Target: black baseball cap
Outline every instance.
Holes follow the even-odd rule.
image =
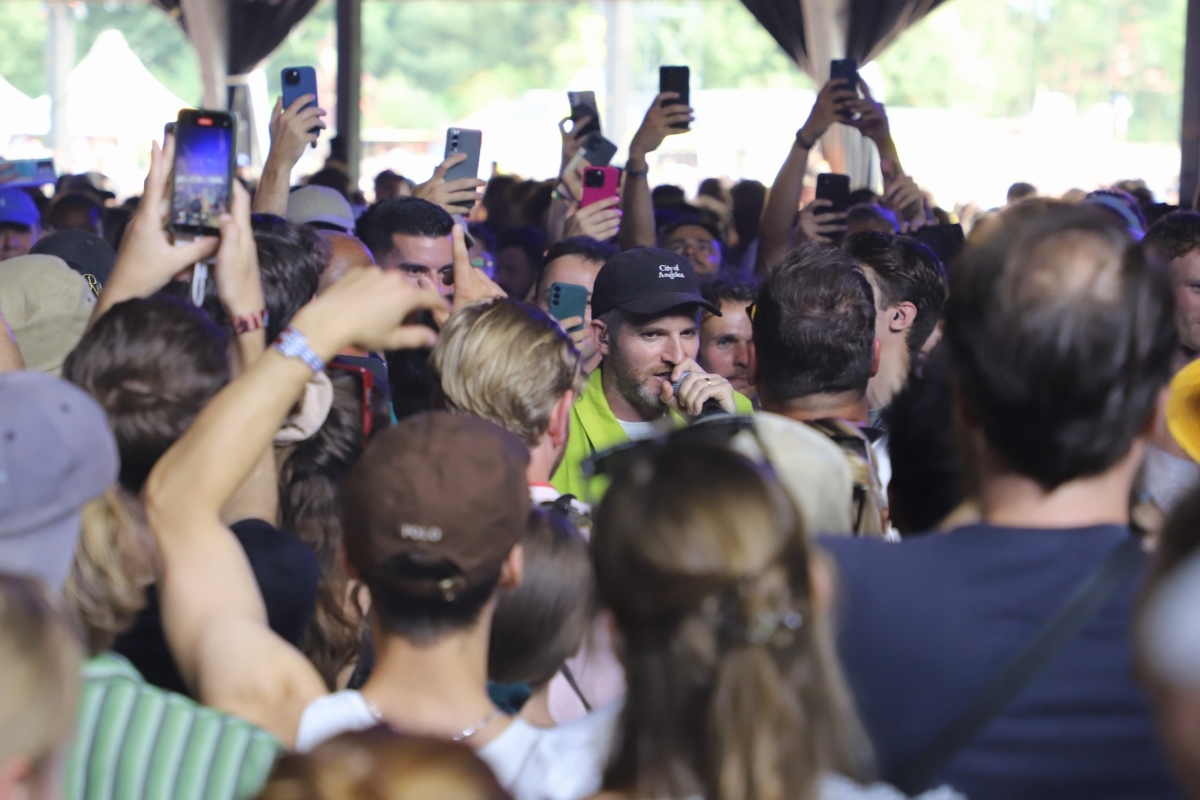
[[[81,230],[64,230],[52,234],[38,241],[31,250],[31,254],[40,254],[57,256],[67,263],[72,269],[88,280],[88,285],[97,296],[110,277],[116,258],[116,253],[107,241],[93,233]]]
[[[609,260],[601,269],[595,281],[591,304],[593,316],[598,317],[614,309],[618,309],[640,315],[656,315],[684,305],[698,305],[717,316],[721,315],[720,309],[704,299],[694,269],[686,259],[668,250],[648,247],[638,247],[621,253]]]

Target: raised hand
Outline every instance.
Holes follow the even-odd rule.
[[[219,241],[218,237],[202,237],[176,245],[172,236],[166,229],[170,212],[169,179],[175,148],[174,136],[167,136],[164,148],[152,141],[150,167],[144,186],[143,196],[125,232],[113,270],[92,316],[93,322],[117,302],[133,298],[149,296],[163,287],[178,273],[216,254]]]
[[[494,297],[507,297],[506,293],[482,270],[472,265],[470,259],[462,227],[456,223],[452,229],[453,267],[449,284],[454,286],[452,307],[444,306],[434,312],[434,317],[439,326],[443,325],[448,319],[452,310],[456,310],[472,303]]]
[[[271,148],[268,158],[273,157],[290,172],[303,154],[305,148],[317,142],[319,132],[310,132],[314,129],[326,129],[326,124],[321,118],[326,115],[325,111],[317,107],[305,107],[315,100],[315,96],[306,94],[299,97],[288,108],[284,109],[282,97],[278,99],[272,113],[269,129],[271,141]]]
[[[617,207],[620,202],[620,197],[610,197],[581,208],[574,204],[567,216],[564,237],[585,236],[602,241],[610,240],[619,233],[622,211]]]
[[[857,91],[843,79],[836,79],[828,82],[821,88],[808,118],[800,132],[802,137],[808,142],[815,143],[828,129],[835,122],[846,122],[844,115],[847,104],[858,99]]]
[[[672,126],[689,122],[694,120],[693,108],[677,104],[665,104],[669,101],[680,98],[677,92],[665,92],[659,94],[653,101],[631,143],[629,149],[630,161],[643,159],[645,155],[656,150],[667,136],[687,132],[683,129]]]
[[[833,237],[844,235],[846,228],[846,212],[829,212],[821,213],[821,209],[830,207],[833,203],[827,199],[815,199],[806,205],[800,212],[798,227],[804,238],[810,241],[828,244],[833,244],[837,240]]]
[[[450,168],[467,160],[466,153],[457,153],[447,158],[436,168],[432,177],[427,181],[415,187],[413,191],[414,196],[424,199],[441,207],[451,214],[461,214],[473,207],[480,196],[476,190],[486,185],[486,181],[476,178],[463,178],[446,182],[445,176]]]

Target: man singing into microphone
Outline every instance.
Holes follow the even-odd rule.
[[[580,465],[591,456],[628,441],[648,438],[658,431],[693,421],[715,402],[729,414],[752,414],[752,402],[734,390],[725,378],[705,372],[695,360],[698,352],[701,309],[720,316],[720,310],[705,300],[690,262],[667,250],[641,247],[623,252],[609,260],[597,275],[592,296],[592,338],[602,358],[600,367],[591,373],[586,389],[572,409],[570,435],[565,456],[551,483],[562,493],[598,501],[601,487],[588,485]]]

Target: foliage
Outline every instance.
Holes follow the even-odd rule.
[[[1023,116],[1039,90],[1058,91],[1074,98],[1081,112],[1122,95],[1133,105],[1130,139],[1170,141],[1178,136],[1186,0],[951,0],[896,41],[879,59],[891,105],[962,108],[983,116]],[[368,125],[435,128],[469,113],[496,96],[515,96],[530,88],[560,88],[603,47],[593,23],[602,6],[582,0],[365,0],[363,7],[363,63]],[[637,6],[631,70],[637,90],[653,89],[660,63],[689,63],[695,87],[722,88],[808,86],[809,82],[737,0],[642,0]],[[195,58],[176,22],[141,0],[111,0],[79,6],[77,55],[81,58],[101,29],[120,28],[136,53],[165,85],[186,101],[198,100],[201,91]],[[45,10],[34,0],[0,1],[0,74],[32,97],[44,92]],[[277,92],[279,67],[318,62],[332,73],[329,55],[335,43],[333,0],[323,0],[265,65],[272,94]]]

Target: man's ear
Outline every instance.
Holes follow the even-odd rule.
[[[555,403],[551,410],[548,431],[552,444],[556,447],[561,446],[569,434],[570,414],[575,398],[574,390],[567,390]]]
[[[505,589],[518,587],[522,582],[524,573],[524,558],[523,545],[519,543],[512,548],[502,566],[498,586]]]
[[[593,318],[591,332],[594,345],[599,353],[603,356],[607,357],[610,353],[610,349],[609,333],[607,325],[601,320]]]
[[[888,330],[892,333],[903,333],[910,329],[917,319],[917,310],[914,304],[908,301],[904,301],[891,306],[886,310]]]
[[[879,371],[880,361],[881,343],[877,336],[873,341],[872,366],[871,368],[870,377],[875,377]]]

